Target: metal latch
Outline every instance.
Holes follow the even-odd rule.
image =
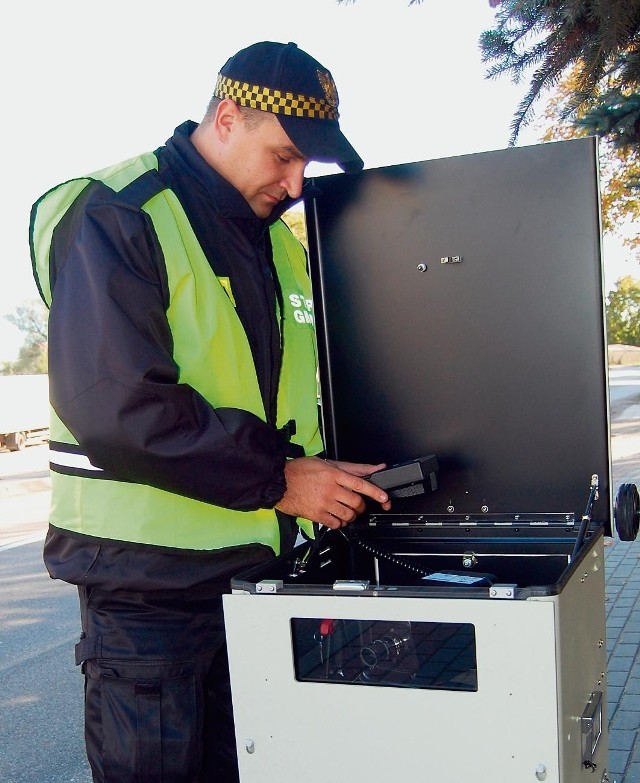
[[[361,591],[366,590],[370,584],[369,580],[339,580],[334,581],[333,590],[340,591],[352,591],[350,590]]]
[[[489,591],[489,595],[491,598],[502,599],[514,599],[517,584],[509,584],[505,583],[503,584],[496,584],[492,585]]]
[[[273,579],[266,579],[262,580],[256,584],[256,593],[275,593],[283,587],[283,580]]]
[[[593,770],[597,769],[594,761],[595,753],[602,731],[602,691],[593,691],[580,719],[581,725],[581,737],[582,763],[584,768]]]

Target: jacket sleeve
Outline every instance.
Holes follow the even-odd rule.
[[[57,228],[52,247],[52,283],[54,288],[49,325],[49,372],[52,406],[94,464],[122,480],[146,484],[221,506],[242,510],[274,506],[284,493],[285,446],[279,432],[250,412],[236,409],[214,409],[195,389],[178,382],[178,368],[172,357],[172,338],[167,319],[168,293],[163,255],[146,214],[114,204],[94,193],[89,205]]]

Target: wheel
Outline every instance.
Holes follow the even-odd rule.
[[[633,541],[637,536],[640,524],[640,498],[635,484],[627,483],[620,486],[617,493],[614,505],[614,517],[616,529],[621,540],[626,541]]]
[[[8,434],[5,440],[5,444],[7,448],[11,451],[21,451],[25,449],[26,443],[26,437],[24,432],[17,432]]]

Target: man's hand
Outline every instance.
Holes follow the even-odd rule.
[[[379,502],[384,510],[389,510],[391,506],[387,493],[362,477],[384,468],[384,464],[374,465],[325,460],[315,457],[303,457],[287,461],[285,467],[286,491],[282,499],[275,505],[277,509],[290,515],[306,518],[330,528],[340,528],[350,523],[366,509],[363,495]]]

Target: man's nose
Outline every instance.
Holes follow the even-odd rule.
[[[301,165],[296,167],[282,180],[281,184],[286,190],[290,198],[294,199],[299,198],[302,192],[305,164],[301,163]]]

